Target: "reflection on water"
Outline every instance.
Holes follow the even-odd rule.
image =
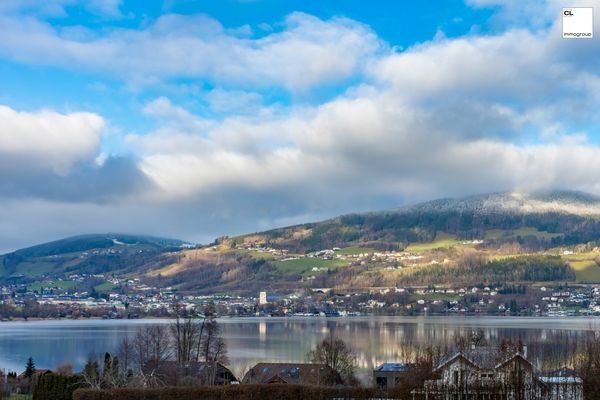
[[[356,351],[359,367],[365,376],[370,369],[384,361],[393,362],[407,359],[417,346],[431,345],[444,347],[453,343],[456,337],[468,334],[474,330],[482,330],[489,341],[494,342],[508,337],[520,340],[528,345],[532,354],[542,357],[553,352],[558,348],[568,348],[564,343],[575,343],[586,334],[600,327],[600,320],[592,318],[541,318],[495,317],[359,317],[353,318],[252,318],[220,320],[223,334],[227,342],[232,369],[238,376],[258,361],[284,362],[289,361],[306,361],[305,355],[316,343],[332,333],[346,341]],[[79,371],[89,356],[115,350],[122,339],[128,335],[133,335],[139,324],[168,323],[164,320],[88,320],[83,321],[55,321],[9,322],[0,323],[0,367],[21,372],[28,357],[32,356],[38,368],[52,368],[69,361]]]

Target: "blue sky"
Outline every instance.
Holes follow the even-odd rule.
[[[114,231],[166,235],[204,243],[219,235],[243,233],[334,216],[342,213],[390,208],[438,197],[507,190],[577,189],[600,194],[599,168],[600,39],[565,40],[560,36],[562,6],[591,6],[600,9],[600,0],[560,2],[555,0],[400,1],[369,2],[354,0],[305,1],[247,0],[193,1],[64,0],[0,2],[0,203],[0,251],[79,233]]]
[[[175,14],[191,16],[201,14],[216,19],[225,29],[236,30],[250,29],[249,38],[265,37],[274,31],[282,31],[282,21],[291,13],[302,12],[324,19],[346,17],[367,25],[389,46],[403,49],[420,42],[428,41],[441,29],[448,38],[465,35],[475,28],[481,32],[489,31],[488,21],[492,8],[472,8],[459,1],[448,1],[441,5],[437,1],[415,2],[381,1],[376,8],[364,1],[340,0],[322,2],[302,1],[251,0],[146,2],[138,1],[114,2],[120,6],[111,13],[101,15],[89,9],[84,2],[57,2],[63,10],[57,14],[34,8],[23,8],[21,16],[39,17],[56,30],[83,27],[90,30],[90,36],[119,29],[140,30],[165,14]],[[33,110],[46,107],[64,111],[75,109],[99,113],[121,128],[133,130],[148,129],[152,124],[139,113],[144,103],[165,93],[165,88],[153,86],[129,88],[126,83],[109,75],[68,69],[20,63],[4,57],[0,62],[0,82],[3,88],[0,100],[22,110]],[[272,102],[291,103],[301,101],[323,101],[339,94],[349,85],[326,85],[301,94],[292,94],[272,88],[266,94]],[[167,82],[176,85],[195,85],[208,90],[216,84],[209,79],[180,79],[173,77]],[[190,99],[189,94],[170,93],[169,97],[185,101]],[[195,112],[204,114],[208,111],[199,104],[194,104]]]

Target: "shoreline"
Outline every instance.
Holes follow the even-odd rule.
[[[452,314],[448,315],[442,314],[404,315],[396,315],[366,314],[358,316],[341,316],[337,317],[311,316],[293,315],[295,316],[221,316],[217,318],[218,321],[226,323],[229,321],[300,321],[304,320],[329,322],[386,320],[411,321],[425,320],[438,321],[485,320],[540,321],[571,321],[576,320],[581,321],[586,320],[592,322],[597,322],[600,326],[600,316],[590,315],[557,316],[541,315],[512,315]],[[160,321],[165,322],[172,321],[174,318],[164,317],[153,317],[149,316],[141,318],[131,319],[124,318],[120,319],[116,318],[110,319],[100,317],[80,318],[75,319],[69,318],[27,318],[29,319],[18,318],[0,321],[0,327],[4,324],[18,323],[61,322],[98,322],[102,321],[111,322],[136,323],[134,322],[143,323],[146,321]]]

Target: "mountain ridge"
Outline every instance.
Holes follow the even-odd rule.
[[[35,251],[47,247],[54,247],[71,242],[82,242],[81,247],[92,249],[93,243],[97,243],[102,240],[107,243],[112,242],[117,245],[113,240],[126,244],[136,244],[140,242],[168,247],[177,247],[185,245],[190,243],[177,239],[167,238],[148,235],[123,233],[110,232],[108,233],[90,233],[75,235],[25,247],[2,254],[0,256],[14,253]],[[52,255],[50,252],[44,255]]]
[[[455,198],[439,199],[387,210],[362,213],[350,213],[322,221],[295,225],[234,237],[234,241],[247,241],[251,238],[293,251],[311,251],[320,248],[341,247],[345,244],[370,246],[382,250],[391,250],[401,248],[408,243],[433,241],[438,232],[450,233],[463,240],[484,239],[487,231],[495,229],[517,230],[523,228],[532,228],[541,232],[556,233],[556,237],[548,236],[546,246],[568,245],[597,239],[600,235],[600,198],[583,192],[558,190],[533,193],[501,192]]]
[[[141,235],[110,233],[101,234],[85,234],[73,236],[20,249],[0,255],[0,275],[18,277],[51,274],[81,273],[88,274],[111,272],[118,270],[134,270],[144,266],[148,262],[165,253],[179,250],[187,246],[186,242],[180,240]]]
[[[530,193],[524,192],[498,192],[455,198],[445,198],[428,201],[391,210],[396,212],[427,211],[431,212],[450,211],[493,212],[510,212],[527,214],[556,212],[584,216],[600,216],[600,197],[579,191],[556,190]]]
[[[600,272],[595,262],[600,256],[595,249],[600,248],[600,201],[598,197],[581,192],[555,191],[535,194],[507,192],[468,196],[456,199],[440,199],[380,212],[347,214],[325,220],[232,237],[223,237],[208,245],[187,249],[182,241],[143,236],[115,234],[81,235],[23,249],[0,257],[0,278],[20,276],[26,281],[57,279],[75,273],[116,275],[143,278],[151,285],[172,287],[190,293],[228,293],[232,291],[251,293],[266,287],[276,290],[293,287],[359,286],[367,286],[439,283],[435,277],[450,277],[472,283],[484,280],[485,276],[514,276],[506,280],[539,277],[556,279],[600,282]],[[561,253],[566,249],[573,249],[583,246],[587,253],[583,259],[565,258]],[[515,257],[532,254],[541,256],[510,264],[498,262],[497,257]],[[334,249],[341,249],[340,258],[331,259]],[[372,256],[359,260],[355,254],[368,254]],[[585,271],[575,273],[573,267]],[[77,248],[78,241],[86,244]]]

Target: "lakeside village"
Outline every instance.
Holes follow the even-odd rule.
[[[181,296],[171,289],[147,287],[136,279],[126,281],[127,293],[95,294],[47,287],[40,291],[26,289],[20,285],[0,285],[0,320],[4,321],[16,318],[80,318],[133,319],[147,317],[169,317],[175,303],[180,302],[190,309],[198,305],[213,304],[218,315],[224,317],[344,317],[374,315],[416,316],[421,315],[490,315],[559,317],[564,316],[600,316],[600,286],[578,285],[550,287],[521,286],[495,287],[479,286],[455,288],[371,288],[360,290],[339,290],[328,288],[313,289],[286,295],[263,291],[256,297],[245,297],[222,295],[198,296],[189,295]],[[108,278],[111,283],[120,284],[120,278]]]
[[[148,286],[142,279],[101,274],[71,274],[62,279],[48,280],[32,284],[14,283],[0,284],[0,321],[16,318],[117,318],[167,317],[172,313],[173,304],[180,303],[191,309],[199,305],[213,304],[217,315],[224,317],[284,316],[307,317],[322,316],[327,317],[369,315],[476,315],[583,316],[600,315],[600,285],[563,283],[531,284],[509,284],[501,286],[412,287],[328,288],[303,287],[297,290],[275,291],[262,291],[253,296],[183,294],[171,287]],[[386,257],[393,260],[403,257],[419,257],[393,252],[376,252],[341,256],[358,260]],[[330,260],[336,256],[337,248],[308,254],[307,258]],[[282,250],[256,247],[253,251],[274,253]],[[315,267],[303,280],[322,272],[323,267]]]
[[[0,321],[16,318],[105,318],[110,319],[154,317],[167,317],[172,314],[173,303],[183,303],[189,310],[199,305],[212,304],[220,317],[288,316],[303,317],[325,316],[394,315],[403,316],[426,315],[453,315],[566,316],[600,316],[600,284],[592,284],[557,282],[493,285],[406,287],[364,287],[360,288],[318,287],[318,277],[328,272],[328,261],[342,261],[354,265],[379,264],[390,270],[424,262],[439,263],[420,254],[403,251],[359,251],[347,253],[338,248],[320,250],[303,255],[291,255],[285,250],[250,243],[236,246],[237,250],[249,252],[260,257],[273,258],[282,263],[300,261],[309,265],[307,271],[303,273],[297,289],[265,290],[250,296],[222,294],[200,295],[179,292],[175,287],[156,287],[156,279],[145,283],[143,278],[110,274],[71,274],[55,279],[39,277],[33,282],[23,284],[19,279],[0,281]],[[462,243],[468,245],[482,242],[475,240]],[[208,249],[217,251],[217,246]]]

